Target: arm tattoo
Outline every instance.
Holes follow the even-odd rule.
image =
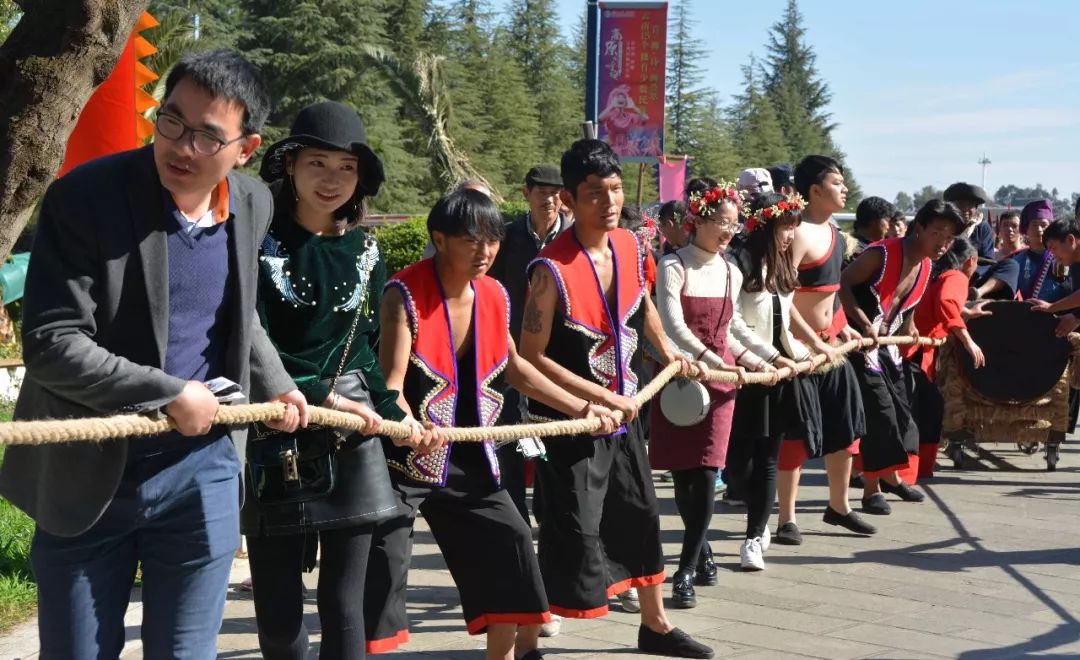
[[[533,297],[530,297],[527,303],[523,318],[523,329],[527,332],[535,334],[542,332],[543,326],[542,312],[537,306]]]

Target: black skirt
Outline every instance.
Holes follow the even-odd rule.
[[[866,422],[859,385],[851,364],[846,360],[827,369],[799,376],[795,379],[792,390],[791,423],[788,438],[804,440],[809,457],[818,457],[848,448],[866,432]]]
[[[249,479],[245,479],[245,501],[241,513],[241,532],[246,535],[271,536],[303,533],[365,525],[383,521],[400,515],[397,499],[393,491],[381,438],[352,434],[336,455],[337,467],[334,489],[324,498],[301,503],[263,505],[255,497]],[[366,381],[360,371],[342,374],[335,389],[340,395],[373,408]],[[258,440],[249,439],[249,446]]]
[[[795,380],[782,380],[774,386],[762,385],[745,385],[737,391],[731,430],[731,438],[767,438],[778,434],[787,435],[792,425],[791,410],[794,405]]]

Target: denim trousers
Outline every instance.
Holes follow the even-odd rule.
[[[142,569],[143,621],[141,631],[144,658],[216,658],[216,640],[223,616],[231,562],[239,546],[240,464],[228,435],[182,443],[168,438],[135,440],[118,491],[98,521],[87,531],[75,537],[58,537],[38,528],[32,541],[31,562],[38,585],[38,622],[42,659],[91,660],[119,658],[125,642],[124,618],[138,567]]]

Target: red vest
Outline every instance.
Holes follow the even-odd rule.
[[[646,294],[642,254],[639,242],[629,230],[617,229],[607,235],[613,258],[614,306],[610,311],[592,261],[572,229],[561,234],[539,253],[538,258],[529,265],[529,271],[538,266],[549,268],[556,283],[559,299],[545,355],[570,371],[617,393],[632,397],[637,391],[639,383],[634,369],[640,358],[639,341],[644,315],[643,299]],[[566,416],[538,402],[530,401],[530,413],[537,418],[561,419]]]
[[[881,250],[883,257],[883,263],[876,280],[870,283],[869,291],[873,299],[872,304],[860,304],[865,314],[878,329],[879,336],[890,336],[900,330],[907,314],[917,305],[926,291],[930,277],[932,265],[930,258],[924,258],[918,267],[915,283],[903,299],[897,300],[897,289],[900,283],[904,259],[903,238],[890,238],[869,245],[867,250]],[[900,352],[897,346],[886,346],[886,352],[896,365],[900,365]],[[876,364],[878,349],[871,349],[868,353],[872,365]],[[888,320],[887,326],[881,324]]]
[[[426,259],[399,271],[385,286],[399,289],[404,301],[412,339],[411,354],[403,386],[405,399],[420,421],[430,421],[440,427],[454,427],[458,411],[459,387],[458,369],[445,297],[432,259]],[[475,354],[477,416],[481,426],[494,426],[498,421],[503,403],[502,378],[509,356],[509,301],[505,289],[495,279],[485,276],[474,281],[473,339]],[[451,445],[423,456],[411,450],[404,456],[395,451],[388,464],[416,481],[440,485],[445,484]],[[491,441],[483,441],[494,479],[499,480],[499,467]]]

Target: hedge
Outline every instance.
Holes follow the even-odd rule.
[[[381,226],[374,229],[371,234],[378,240],[380,249],[386,262],[388,274],[393,274],[422,258],[423,251],[429,240],[429,236],[426,226],[426,216],[415,216],[405,221]],[[524,201],[500,203],[499,208],[507,224],[528,210],[528,204]]]

